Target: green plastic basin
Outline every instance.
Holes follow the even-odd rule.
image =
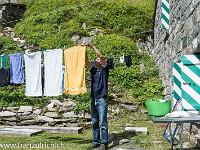
[[[150,100],[145,102],[146,103],[147,111],[148,109],[148,114],[154,116],[163,116],[167,114],[167,113],[171,113],[171,100],[167,100],[157,99],[159,100],[155,101]]]

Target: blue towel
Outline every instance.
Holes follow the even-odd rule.
[[[10,54],[10,71],[11,81],[10,81],[11,83],[20,84],[24,82],[23,66],[23,54]]]

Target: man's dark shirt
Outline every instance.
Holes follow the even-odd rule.
[[[96,67],[92,65],[92,67],[90,71],[91,75],[91,97],[94,98],[100,98],[107,97],[108,89],[108,80],[109,70],[108,66],[103,67],[99,70],[98,71]]]

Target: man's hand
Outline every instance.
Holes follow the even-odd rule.
[[[91,46],[93,45],[88,42],[84,42],[84,46],[85,45],[89,47],[93,47]]]

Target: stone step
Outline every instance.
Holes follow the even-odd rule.
[[[62,133],[67,134],[75,134],[82,133],[83,128],[81,127],[50,127],[34,126],[10,126],[10,128],[19,129],[30,129],[41,130],[46,131],[52,133],[59,133],[64,134]],[[1,126],[1,128],[5,127],[4,128],[8,126]]]
[[[125,133],[141,133],[145,135],[147,135],[147,127],[126,127],[125,129]]]
[[[30,129],[26,129],[20,128],[22,129],[8,128],[1,128],[0,130],[0,134],[6,135],[19,136],[28,137],[42,133],[42,130]]]

